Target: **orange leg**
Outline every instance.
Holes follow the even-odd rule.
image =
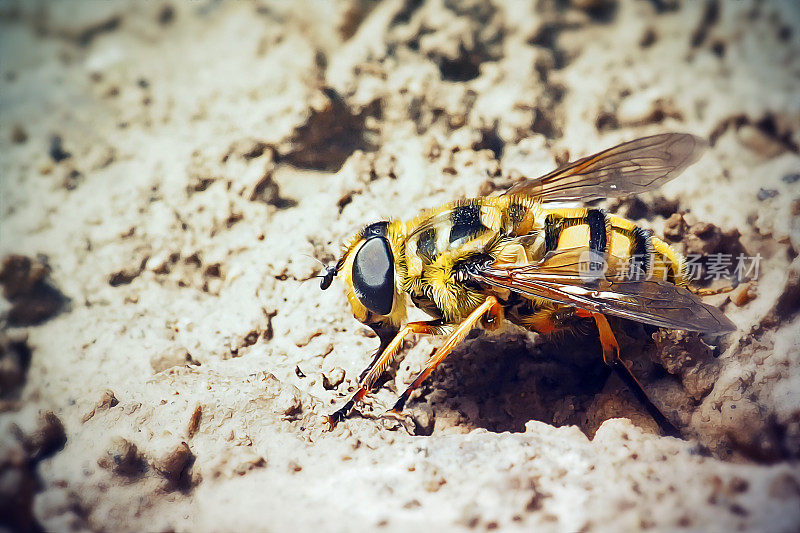
[[[442,326],[436,322],[410,322],[404,326],[362,373],[359,378],[359,387],[348,399],[342,407],[332,414],[325,417],[325,421],[331,430],[338,422],[345,418],[355,404],[363,398],[383,372],[394,356],[399,350],[405,337],[412,333],[423,334],[435,334],[440,332]]]
[[[604,362],[611,367],[648,411],[666,435],[681,438],[680,432],[653,403],[631,371],[619,357],[619,346],[605,316],[599,313],[591,312],[591,316],[595,319],[600,336]],[[583,314],[587,312],[582,310]]]
[[[454,347],[461,342],[474,327],[478,321],[482,319],[486,327],[492,329],[497,327],[504,316],[502,308],[495,297],[490,296],[469,315],[452,333],[445,342],[428,361],[425,367],[406,390],[402,394],[387,415],[397,418],[402,418],[401,412],[412,392],[424,382],[436,368],[451,352]]]
[[[603,352],[603,359],[606,365],[612,366],[620,361],[619,354],[619,346],[608,322],[605,316],[599,313],[591,313],[597,325],[600,337],[600,340]]]

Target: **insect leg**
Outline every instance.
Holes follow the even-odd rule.
[[[331,430],[338,422],[345,418],[355,404],[363,398],[400,348],[404,339],[411,333],[426,334],[436,334],[441,326],[436,320],[431,322],[410,322],[403,327],[385,347],[383,341],[381,344],[384,349],[380,349],[370,364],[360,375],[358,388],[348,399],[343,406],[332,414],[325,417],[325,421]]]
[[[490,296],[467,317],[450,335],[444,343],[427,362],[423,371],[419,373],[413,382],[401,395],[391,410],[386,413],[394,418],[402,418],[401,412],[412,392],[421,385],[424,381],[446,357],[458,343],[462,341],[480,319],[486,315],[490,324],[494,324],[498,318],[503,316],[502,308],[494,296]]]
[[[666,435],[678,438],[682,437],[680,432],[659,409],[655,406],[631,371],[619,357],[619,346],[605,316],[599,313],[591,313],[597,325],[603,350],[603,360],[620,378],[636,397],[639,402],[643,404],[649,413]]]
[[[600,340],[603,352],[603,359],[606,364],[613,367],[615,363],[620,362],[619,353],[619,346],[608,322],[605,316],[600,313],[591,313],[597,325],[600,336]]]

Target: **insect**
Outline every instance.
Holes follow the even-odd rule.
[[[445,340],[387,414],[399,419],[410,395],[452,351],[476,326],[495,331],[507,321],[544,335],[571,329],[576,322],[594,319],[599,335],[603,359],[623,380],[668,435],[680,433],[656,407],[620,357],[619,347],[606,316],[616,316],[656,326],[717,334],[733,331],[736,327],[719,309],[703,302],[688,286],[683,258],[665,242],[626,219],[581,204],[585,201],[647,192],[678,176],[684,169],[698,160],[706,142],[690,134],[668,133],[633,140],[573,162],[539,178],[522,181],[502,195],[462,200],[425,212],[410,221],[386,220],[368,225],[344,242],[341,258],[323,271],[321,289],[327,289],[336,275],[342,279],[354,317],[374,330],[381,343],[368,367],[360,374],[357,388],[337,411],[325,418],[331,429],[363,398],[398,353],[405,338],[412,334],[445,336]],[[406,296],[432,320],[406,322]]]

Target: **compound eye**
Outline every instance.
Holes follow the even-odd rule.
[[[394,291],[394,272],[393,255],[387,239],[380,237],[372,237],[367,240],[357,252],[354,259],[352,277],[353,287],[358,298],[365,307],[379,315],[388,315],[392,310]]]

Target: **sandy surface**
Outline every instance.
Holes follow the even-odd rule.
[[[281,530],[406,531],[413,527],[558,531],[697,530],[797,531],[800,526],[800,10],[794,2],[496,1],[297,2],[0,3],[0,252],[4,259],[0,369],[0,526],[20,530]],[[377,418],[418,371],[438,340],[415,341],[358,414],[326,433],[320,417],[340,404],[378,343],[351,315],[339,283],[323,293],[313,275],[337,254],[339,243],[362,225],[388,216],[406,218],[451,200],[502,190],[521,176],[536,176],[567,160],[640,136],[665,131],[690,131],[712,141],[704,158],[656,195],[602,205],[668,237],[683,252],[761,254],[759,278],[731,294],[713,297],[739,329],[721,340],[617,324],[624,352],[655,401],[683,430],[688,440],[661,437],[655,424],[616,378],[605,379],[597,341],[589,336],[555,342],[519,332],[476,336],[455,351],[409,406],[416,434]]]

